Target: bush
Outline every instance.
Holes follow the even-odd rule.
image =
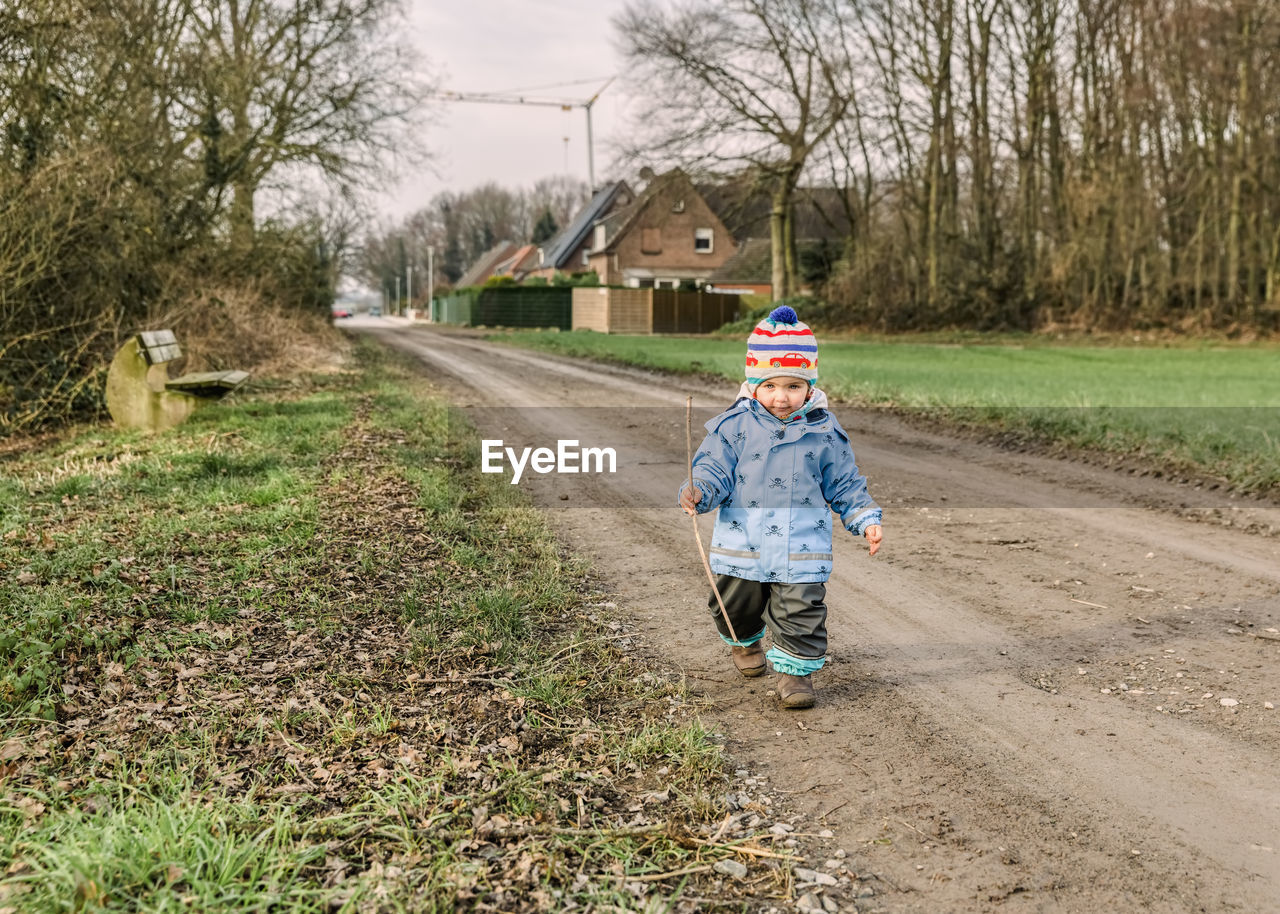
[[[775,302],[769,302],[746,310],[739,319],[721,326],[714,333],[734,336],[749,334],[757,324],[776,308],[785,305],[792,307],[801,321],[812,326],[816,320],[819,324],[830,308],[827,303],[808,296],[794,296]]]
[[[333,327],[327,310],[319,313],[295,307],[266,292],[260,283],[228,280],[224,284],[196,289],[183,298],[157,310],[148,319],[147,326],[173,328],[185,357],[172,369],[176,372],[237,369],[251,370],[257,378],[336,370],[350,346],[347,336]]]
[[[550,285],[558,287],[596,287],[600,285],[599,276],[595,270],[574,272],[568,275],[558,271],[553,274]]]

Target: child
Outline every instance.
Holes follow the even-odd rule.
[[[871,556],[877,552],[882,538],[881,510],[868,493],[865,478],[859,473],[847,435],[827,406],[826,394],[814,386],[817,376],[817,339],[790,307],[782,306],[759,323],[747,341],[746,379],[733,406],[705,424],[708,434],[694,456],[692,488],[682,485],[678,501],[688,515],[720,508],[710,551],[710,563],[737,639],[733,641],[713,592],[709,601],[721,638],[731,646],[731,660],[744,677],[763,675],[767,659],[779,675],[777,689],[783,708],[809,708],[816,699],[810,675],[824,665],[827,645],[825,587],[832,565],[832,508],[848,530],[867,539]],[[774,641],[766,655],[761,643],[767,627]]]

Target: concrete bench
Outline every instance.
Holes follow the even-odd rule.
[[[167,363],[180,358],[182,351],[171,329],[141,332],[130,338],[117,353],[108,371],[106,390],[107,407],[115,423],[121,427],[161,430],[183,422],[201,402],[222,397],[241,386],[249,376],[249,371],[236,370],[192,373],[170,379],[167,373]]]

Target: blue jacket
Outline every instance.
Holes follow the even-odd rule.
[[[719,507],[709,558],[713,572],[751,580],[770,582],[823,582],[829,578],[832,565],[832,509],[851,533],[860,536],[867,526],[882,524],[882,511],[868,493],[866,480],[859,472],[847,434],[827,407],[826,395],[815,389],[805,413],[784,423],[751,397],[740,397],[731,408],[706,423],[707,436],[696,453],[693,464],[694,483],[703,494],[696,510],[703,514]]]

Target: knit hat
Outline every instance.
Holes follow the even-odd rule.
[[[758,323],[748,339],[745,372],[747,383],[752,390],[766,379],[776,377],[793,377],[807,380],[811,387],[817,380],[817,343],[811,329],[798,319],[796,312],[788,306],[780,306]]]

